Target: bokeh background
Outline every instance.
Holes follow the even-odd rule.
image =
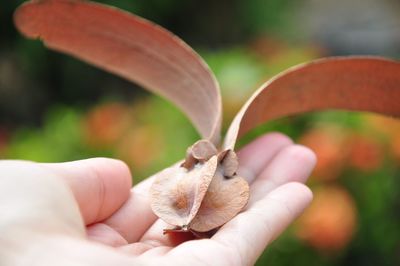
[[[22,1],[2,0],[0,11],[0,159],[22,159],[51,162],[73,160],[96,156],[107,156],[123,159],[131,168],[136,182],[182,158],[187,147],[199,138],[187,119],[171,104],[135,85],[71,58],[48,50],[40,42],[23,39],[16,31],[12,22],[12,13]],[[106,0],[100,1],[128,10],[162,25],[181,37],[199,52],[212,68],[221,84],[224,104],[224,125],[225,129],[248,96],[268,78],[293,65],[319,57],[335,55],[364,54],[380,55],[395,58],[400,58],[400,1],[396,0],[217,0],[190,1],[176,0]],[[317,154],[319,161],[309,183],[315,194],[314,202],[301,218],[281,237],[269,247],[256,265],[400,265],[400,123],[393,119],[367,114],[332,111],[282,119],[257,128],[241,141],[241,146],[258,135],[271,131],[282,131],[298,142],[310,146]]]

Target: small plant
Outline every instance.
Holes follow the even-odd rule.
[[[150,190],[151,205],[153,210],[161,219],[174,226],[164,231],[190,231],[198,235],[214,230],[231,219],[244,208],[250,196],[248,183],[236,173],[239,163],[234,150],[236,140],[256,126],[269,120],[305,112],[327,109],[345,109],[353,111],[368,111],[396,117],[400,117],[400,63],[389,59],[374,57],[336,57],[320,59],[288,69],[265,83],[250,98],[235,117],[228,130],[223,143],[219,142],[222,117],[221,97],[218,83],[206,64],[188,45],[168,31],[144,19],[115,8],[87,1],[69,0],[36,0],[24,4],[15,12],[15,23],[20,32],[30,38],[39,38],[50,48],[70,55],[136,83],[170,100],[185,112],[199,132],[202,138],[190,147],[183,161],[158,173]]]

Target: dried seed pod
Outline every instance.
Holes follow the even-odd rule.
[[[217,169],[218,162],[217,160],[217,156],[213,156],[212,158],[203,164],[199,164],[189,170],[183,167],[174,167],[168,168],[158,174],[150,190],[150,194],[151,206],[156,215],[163,219],[167,223],[178,226],[180,228],[187,228],[197,213],[204,197]]]
[[[239,164],[239,162],[236,153],[232,150],[227,150],[221,153],[224,156],[219,156],[221,157],[220,160],[222,168],[223,174],[226,177],[230,177],[234,176],[238,168]]]
[[[217,150],[213,144],[210,141],[206,140],[200,140],[195,143],[195,144],[191,146],[191,153],[193,157],[201,162],[206,161],[212,157],[213,156],[217,154]]]
[[[221,226],[230,220],[246,206],[249,198],[249,186],[246,180],[238,176],[234,176],[230,178],[225,177],[223,173],[223,166],[219,166],[215,174],[199,209],[196,215],[190,224],[190,229],[199,232],[206,232]]]
[[[231,150],[224,151],[217,155],[212,156],[207,162],[201,162],[206,158],[217,151],[213,145],[208,141],[200,140],[188,149],[188,155],[186,160],[179,168],[175,167],[169,168],[159,173],[150,190],[151,196],[151,206],[156,214],[162,219],[168,223],[176,227],[164,230],[165,233],[184,231],[206,232],[216,228],[224,224],[241,211],[248,201],[249,197],[249,185],[243,178],[234,175],[238,166],[238,160],[236,154]],[[194,159],[196,164],[188,168],[185,167],[193,164]]]
[[[190,169],[198,162],[202,162],[202,163],[208,160],[213,156],[217,154],[217,150],[213,144],[210,141],[206,140],[199,140],[190,147],[187,149],[186,158],[182,166],[188,169]]]

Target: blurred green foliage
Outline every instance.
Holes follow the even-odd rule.
[[[53,162],[73,160],[96,156],[116,157],[125,160],[131,168],[136,182],[182,158],[186,148],[200,137],[183,114],[169,103],[156,96],[152,96],[137,86],[71,58],[45,49],[41,43],[22,39],[12,26],[12,12],[22,1],[8,1],[2,4],[0,20],[2,38],[0,42],[0,152],[0,158]],[[279,131],[316,150],[320,162],[309,183],[316,190],[334,187],[341,192],[334,196],[328,194],[321,200],[316,196],[316,203],[343,196],[343,201],[355,206],[355,210],[343,208],[338,201],[318,211],[309,210],[305,217],[318,217],[318,225],[327,225],[314,234],[303,218],[267,249],[256,265],[400,265],[400,191],[400,122],[362,114],[341,112],[325,112],[281,119],[256,128],[240,141],[239,147],[266,132]],[[212,68],[221,84],[224,104],[224,130],[252,92],[270,77],[291,66],[320,56],[324,49],[313,45],[293,44],[283,37],[291,34],[290,14],[298,3],[286,0],[181,1],[177,0],[122,1],[104,0],[103,3],[111,4],[145,17],[166,27],[196,47]],[[345,234],[342,239],[334,236],[343,234],[345,228]],[[338,211],[331,216],[330,209]]]

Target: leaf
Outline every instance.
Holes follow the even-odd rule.
[[[218,84],[214,76],[204,61],[186,44],[176,36],[164,29],[142,18],[115,8],[87,1],[69,0],[39,0],[28,2],[19,7],[14,16],[15,24],[21,33],[30,38],[40,38],[50,48],[65,53],[129,80],[137,83],[150,90],[167,98],[183,110],[191,120],[203,138],[207,138],[216,145],[220,139],[221,116],[221,99]]]
[[[318,60],[291,68],[279,74],[261,86],[244,105],[233,121],[228,130],[224,144],[224,149],[234,149],[236,140],[253,128],[267,121],[295,114],[326,109],[342,109],[354,111],[368,111],[396,117],[400,117],[400,62],[376,57],[332,57]]]

